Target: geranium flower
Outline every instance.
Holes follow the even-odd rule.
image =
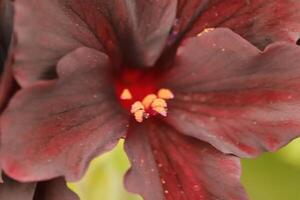
[[[238,157],[254,157],[265,151],[274,151],[299,135],[299,109],[300,48],[295,44],[300,34],[299,13],[300,2],[289,0],[232,0],[214,1],[132,0],[128,1],[80,0],[14,0],[15,20],[14,24],[15,38],[11,55],[14,61],[12,65],[15,77],[22,88],[13,98],[2,117],[2,159],[4,171],[13,178],[23,181],[35,181],[64,176],[70,181],[79,180],[91,159],[113,147],[121,137],[125,138],[125,149],[133,166],[126,176],[126,185],[129,190],[141,194],[146,200],[169,199],[232,199],[243,200],[247,197],[240,183],[240,166]],[[286,41],[273,44],[264,49],[267,45],[277,41]],[[224,28],[215,27],[227,27],[233,29],[236,33]]]

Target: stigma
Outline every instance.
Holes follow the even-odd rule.
[[[168,109],[167,100],[173,99],[175,97],[172,91],[168,89],[164,88],[158,90],[157,94],[152,93],[148,94],[140,101],[134,101],[131,106],[130,112],[134,117],[137,122],[141,123],[146,119],[147,119],[151,116],[157,115],[158,114],[162,116],[166,117]],[[133,97],[129,89],[125,88],[121,94],[119,99],[126,100],[131,100]]]

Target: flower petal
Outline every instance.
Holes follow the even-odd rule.
[[[9,0],[0,0],[0,72],[2,71],[5,59],[7,53],[7,49],[9,45],[11,36],[12,28],[12,16],[13,14],[11,1]]]
[[[299,108],[300,100],[300,50],[299,46],[286,43],[279,43],[268,47],[265,52],[261,52],[236,34],[226,29],[217,29],[208,33],[204,33],[198,37],[187,40],[182,47],[178,50],[174,68],[168,73],[163,86],[172,90],[176,98],[168,103],[169,112],[166,120],[181,132],[208,142],[222,151],[244,157],[251,157],[257,155],[263,151],[274,151],[294,138],[300,136],[300,112]]]
[[[15,70],[17,79],[21,86],[28,86],[33,84],[37,80],[51,79],[56,77],[55,67],[59,59],[75,49],[83,45],[101,50],[103,49],[102,45],[97,40],[96,36],[89,30],[87,25],[77,15],[72,12],[71,8],[66,6],[67,0],[60,1],[56,0],[51,1],[47,0],[34,1],[36,0],[17,0],[13,2],[15,11],[14,22],[14,28],[15,38],[12,51],[11,53],[15,62],[13,66]]]
[[[13,180],[4,175],[4,183],[0,185],[0,199],[3,200],[79,200],[75,193],[68,189],[67,185],[63,178],[58,178],[43,182],[33,183],[21,183]]]
[[[189,29],[186,35],[186,37],[194,36],[201,32],[206,28],[219,27],[226,27],[230,28],[242,36],[256,46],[262,49],[272,42],[279,41],[290,41],[295,43],[300,37],[300,1],[290,0],[209,0],[197,1],[199,3],[192,3],[195,1],[189,1],[189,3],[183,4],[182,10],[186,12],[186,14],[182,14],[178,19],[178,23],[191,25],[185,21],[189,19],[190,23],[195,23]],[[188,28],[182,24],[177,32],[184,31]],[[191,8],[187,6],[191,5],[196,5]],[[197,18],[194,16],[199,14]],[[189,18],[187,16],[193,16]]]
[[[82,47],[69,54],[58,65],[58,73],[60,78],[56,81],[47,81],[36,84],[31,87],[23,89],[15,95],[1,119],[2,145],[2,166],[4,171],[13,178],[23,181],[34,181],[46,179],[64,175],[70,181],[78,180],[82,175],[90,160],[94,157],[112,148],[125,133],[127,120],[123,115],[115,96],[109,72],[110,68],[107,56],[95,50]]]
[[[0,184],[0,199],[3,200],[33,200],[36,184],[34,183],[20,183],[13,180],[5,176],[4,177],[4,183]]]
[[[2,113],[7,106],[8,103],[12,97],[17,91],[19,88],[19,87],[14,78],[12,70],[9,64],[7,63],[11,62],[11,57],[7,59],[5,67],[2,68],[4,69],[0,71],[0,115],[2,115]],[[1,159],[1,130],[0,132],[0,175],[2,170]],[[4,182],[3,181],[1,175],[0,178],[0,183]],[[0,64],[1,66],[1,62]]]
[[[121,1],[117,0],[102,0],[97,2],[96,6],[102,10],[104,16],[110,24],[112,29],[114,29],[114,36],[117,41],[112,41],[120,48],[123,59],[128,65],[143,66],[152,66],[156,61],[164,48],[175,18],[176,12],[177,1],[171,0],[125,0]],[[85,2],[86,4],[86,0],[80,0]],[[107,34],[105,37],[109,37]]]
[[[17,37],[13,54],[15,61],[14,67],[16,71],[16,75],[18,80],[22,86],[27,86],[41,79],[50,79],[55,77],[55,67],[59,59],[68,53],[80,46],[85,46],[102,50],[104,49],[114,59],[111,59],[119,64],[121,57],[127,58],[129,62],[142,65],[150,65],[154,63],[162,50],[174,20],[176,9],[176,1],[170,0],[127,0],[123,1],[113,0],[101,0],[97,1],[91,0],[42,0],[38,1],[32,0],[14,0],[15,10],[15,20],[14,29]]]
[[[240,182],[240,164],[239,159],[233,156],[224,154],[218,151],[208,144],[193,138],[182,135],[170,127],[159,121],[152,121],[148,120],[142,124],[134,126],[130,131],[125,144],[125,149],[133,166],[126,176],[126,186],[132,192],[136,192],[142,195],[145,200],[155,200],[159,199],[174,200],[184,199],[187,200],[196,200],[203,199],[208,200],[219,199],[246,200],[247,197]]]
[[[7,47],[9,44],[9,43],[11,36],[12,29],[13,11],[12,4],[10,0],[1,0],[0,3],[0,42],[3,45]]]
[[[33,200],[79,200],[79,199],[75,193],[74,193],[69,189],[68,188],[64,179],[62,178],[59,178],[48,181],[38,183],[36,188],[35,195]]]
[[[182,37],[185,32],[190,28],[193,23],[203,11],[205,11],[211,0],[177,0],[177,8],[176,19],[174,22],[171,33],[169,37],[169,43],[175,42],[177,40]]]

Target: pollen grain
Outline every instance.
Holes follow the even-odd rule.
[[[159,99],[155,99],[151,105],[152,108],[159,107],[167,107],[167,104],[165,100],[163,99],[157,98]]]
[[[140,123],[142,123],[144,119],[145,115],[145,110],[137,110],[134,114],[135,120]]]
[[[156,101],[155,99],[151,105],[152,110],[156,111],[157,113],[161,114],[161,115],[166,117],[167,115],[167,104],[165,100],[163,99],[156,99]]]
[[[143,106],[147,109],[150,107],[153,102],[153,101],[157,99],[157,96],[154,94],[150,94],[145,97],[144,98],[142,102]]]
[[[130,89],[124,89],[120,96],[120,99],[123,100],[131,100],[132,99],[132,95],[130,91],[128,90]]]
[[[167,100],[175,98],[174,97],[174,95],[171,90],[164,88],[163,88],[159,90],[158,93],[158,98]]]
[[[136,101],[133,105],[132,103],[131,110],[130,112],[134,114],[136,112],[140,110],[145,110],[144,106],[140,101]]]
[[[204,35],[202,34],[210,32],[216,29],[214,28],[207,28],[205,29],[197,35],[198,37]]]

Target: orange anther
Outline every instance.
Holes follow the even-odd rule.
[[[124,100],[128,100],[132,99],[132,95],[129,90],[130,89],[124,89],[120,96],[120,99]]]
[[[143,99],[142,104],[144,105],[145,109],[148,109],[151,105],[156,98],[157,100],[157,96],[154,94],[150,94],[148,95]]]
[[[169,99],[173,99],[174,97],[174,95],[171,90],[163,88],[159,90],[158,93],[158,98],[167,100]]]
[[[130,112],[133,113],[137,112],[139,110],[144,110],[144,106],[143,105],[140,101],[136,101],[133,105],[132,103],[131,110]]]

